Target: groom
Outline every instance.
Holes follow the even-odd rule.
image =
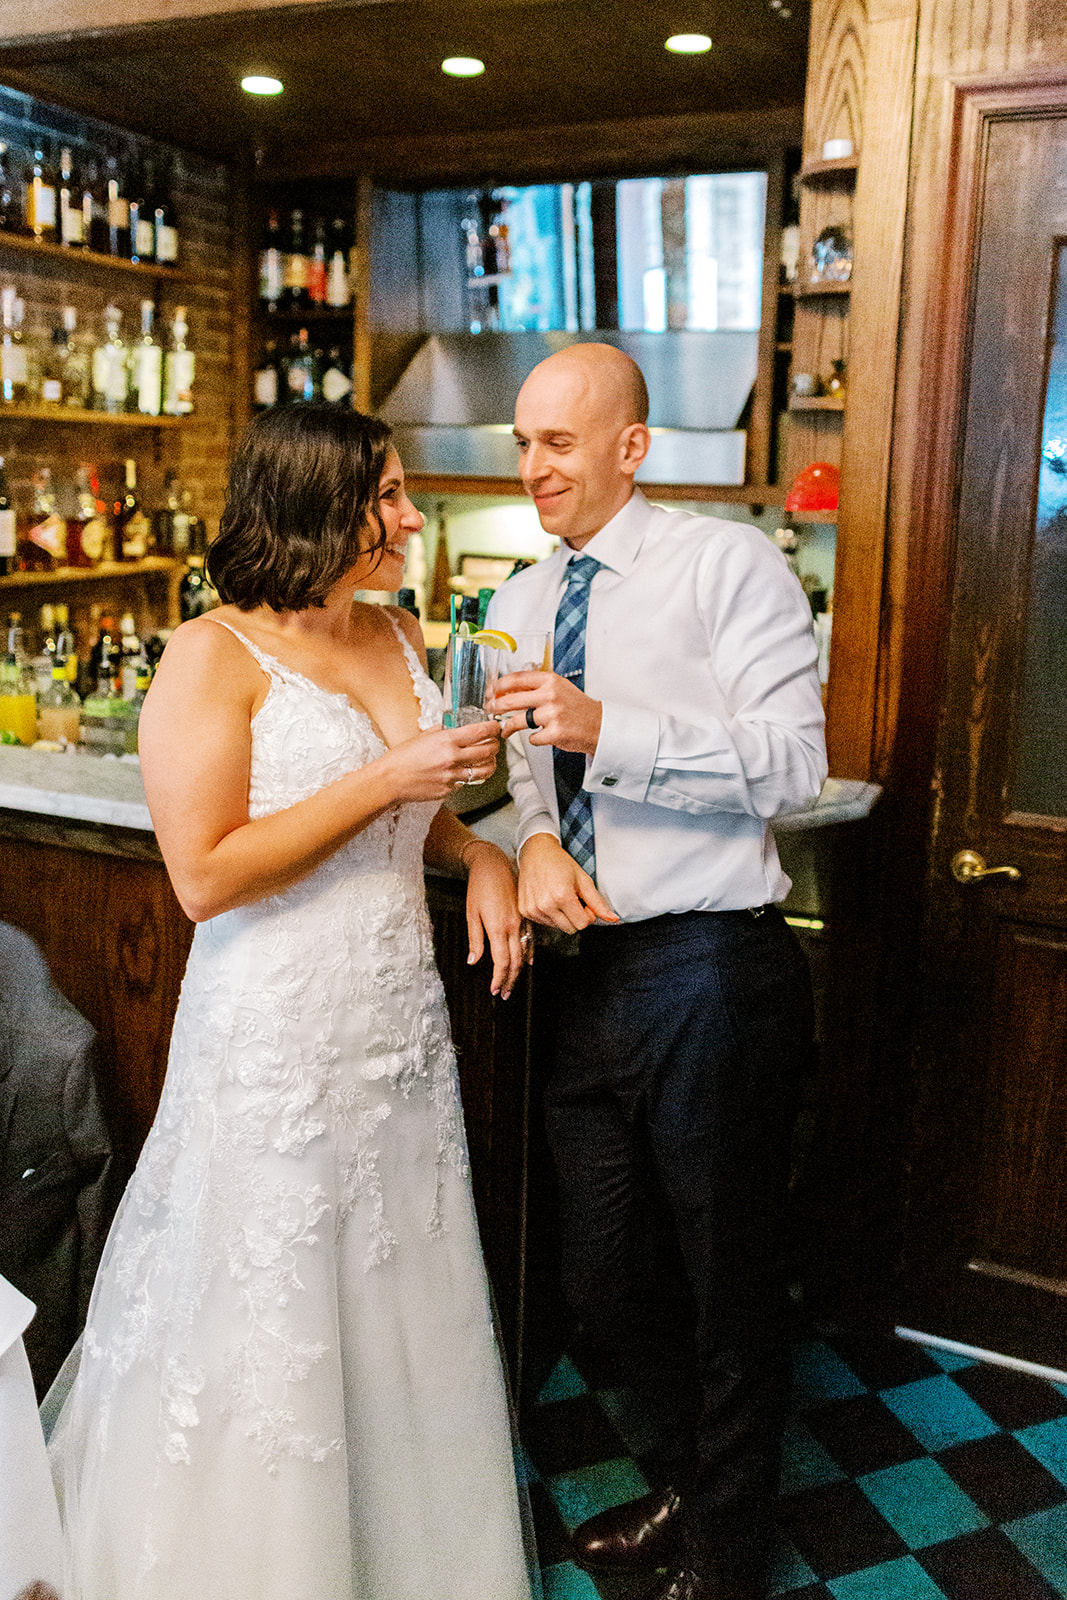
[[[520,909],[532,920],[579,936],[577,958],[561,962],[564,990],[546,1118],[560,1183],[565,1287],[578,1315],[645,1399],[661,1428],[652,1493],[590,1520],[574,1533],[576,1559],[596,1570],[671,1568],[647,1589],[648,1600],[750,1600],[765,1593],[764,1566],[789,1378],[782,1231],[791,1126],[813,1043],[810,986],[802,954],[775,905],[788,891],[766,820],[815,798],[826,773],[823,722],[809,605],[779,551],[755,528],[650,506],[632,482],[649,446],[647,390],[637,365],[614,347],[582,342],[550,356],[521,387],[514,421],[523,481],[546,531],[562,540],[555,555],[509,580],[492,601],[487,624],[512,632],[544,628],[553,636],[553,672],[520,672],[500,681],[495,708],[508,714],[510,786],[519,811]]]

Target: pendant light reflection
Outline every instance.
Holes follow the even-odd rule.
[[[280,94],[283,90],[283,83],[277,78],[263,74],[250,74],[242,78],[241,86],[244,91],[250,94],[260,96],[272,96]]]
[[[474,77],[483,73],[485,69],[483,62],[477,58],[459,57],[450,57],[441,62],[441,69],[445,74],[456,77]]]
[[[704,53],[711,49],[712,41],[710,37],[704,34],[696,33],[685,33],[671,36],[665,42],[665,48],[669,51],[680,54],[697,54]]]

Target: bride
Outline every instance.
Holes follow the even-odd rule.
[[[353,603],[355,589],[397,590],[407,541],[422,525],[384,423],[327,405],[294,405],[257,417],[239,445],[210,572],[224,604],[174,632],[144,705],[140,726],[143,778],[157,836],[178,900],[197,926],[177,1012],[161,1105],[114,1226],[96,1284],[77,1373],[50,1444],[69,1550],[66,1600],[530,1600],[505,1390],[475,1223],[452,1047],[423,895],[423,863],[465,873],[472,962],[490,945],[493,993],[508,997],[524,958],[512,871],[502,851],[476,838],[439,802],[461,783],[483,781],[495,767],[499,732],[492,722],[445,731],[414,618],[388,607]]]

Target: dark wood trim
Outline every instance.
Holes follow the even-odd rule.
[[[279,182],[298,178],[351,176],[355,162],[377,181],[402,189],[502,181],[523,182],[649,174],[667,176],[675,172],[762,169],[787,146],[799,144],[804,123],[801,106],[757,112],[696,113],[529,128],[454,133],[446,137],[431,135],[363,139],[355,150],[349,142],[323,143],[269,152],[262,171],[264,179]]]

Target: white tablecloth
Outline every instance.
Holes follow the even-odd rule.
[[[60,1588],[63,1562],[60,1522],[30,1370],[21,1336],[34,1315],[35,1305],[0,1275],[0,1600],[11,1600],[35,1580]]]

